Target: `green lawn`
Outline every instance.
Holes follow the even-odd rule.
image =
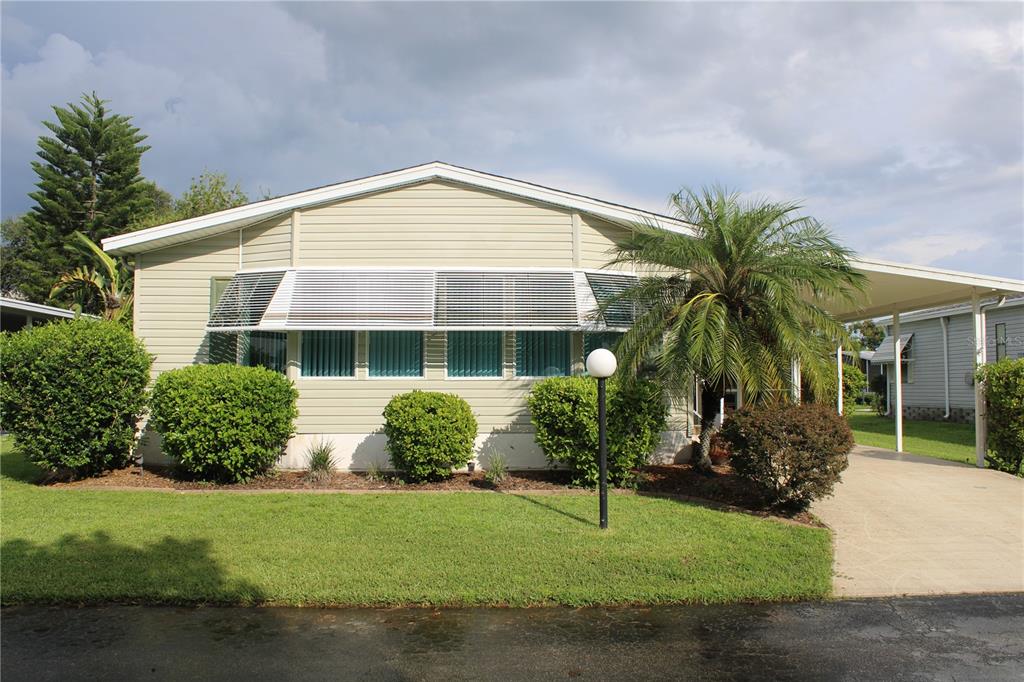
[[[930,421],[918,421],[904,420],[904,452],[929,456],[962,463],[974,464],[975,460],[974,430],[973,425]],[[858,444],[875,447],[891,449],[895,449],[895,421],[890,418],[877,416],[872,410],[861,407],[847,417]]]
[[[611,531],[596,528],[597,498],[589,495],[512,496],[488,493],[316,494],[262,494],[134,492],[45,489],[28,483],[35,472],[8,446],[0,459],[3,525],[1,531],[2,602],[256,603],[306,605],[355,605],[604,604],[780,600],[828,596],[831,585],[831,553],[829,532],[653,498],[614,495],[610,503]]]

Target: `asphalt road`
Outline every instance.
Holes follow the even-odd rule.
[[[588,609],[359,609],[100,607],[7,607],[0,612],[0,671],[4,680],[121,680],[390,679],[680,679],[873,680],[886,679],[1024,680],[1024,594],[1008,595],[862,600],[792,604]]]

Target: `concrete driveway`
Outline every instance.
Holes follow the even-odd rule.
[[[936,459],[859,446],[850,457],[850,464],[832,498],[816,502],[811,510],[833,529],[835,546],[834,589],[837,596],[877,596],[913,594],[969,593],[1024,591],[1024,480],[1000,473]]]

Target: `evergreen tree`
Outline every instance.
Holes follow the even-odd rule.
[[[43,121],[52,134],[39,137],[37,154],[41,160],[31,164],[39,179],[36,190],[29,195],[36,203],[24,219],[25,238],[14,242],[6,249],[6,264],[13,267],[17,281],[4,281],[31,301],[46,302],[54,284],[62,273],[93,265],[89,256],[80,250],[67,248],[77,231],[97,243],[107,237],[128,231],[152,210],[153,196],[140,174],[140,157],[149,147],[141,144],[146,138],[131,122],[130,117],[111,113],[106,107],[107,102],[92,94],[83,96],[80,104],[69,103],[66,108],[53,107],[57,122]]]

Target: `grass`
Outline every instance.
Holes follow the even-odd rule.
[[[42,488],[29,482],[37,473],[8,444],[0,458],[2,603],[65,602],[218,603],[310,605],[571,605],[781,600],[827,597],[831,586],[831,545],[828,531],[703,508],[666,499],[614,495],[610,502],[611,531],[601,532],[596,526],[597,498],[590,495],[515,496],[492,493],[313,494],[264,494],[131,492]]]
[[[972,424],[951,423],[931,421],[913,421],[904,419],[904,451],[910,453],[974,465],[975,459],[974,429]],[[869,408],[858,407],[848,418],[857,444],[888,449],[895,449],[895,422],[892,418],[878,416]]]

